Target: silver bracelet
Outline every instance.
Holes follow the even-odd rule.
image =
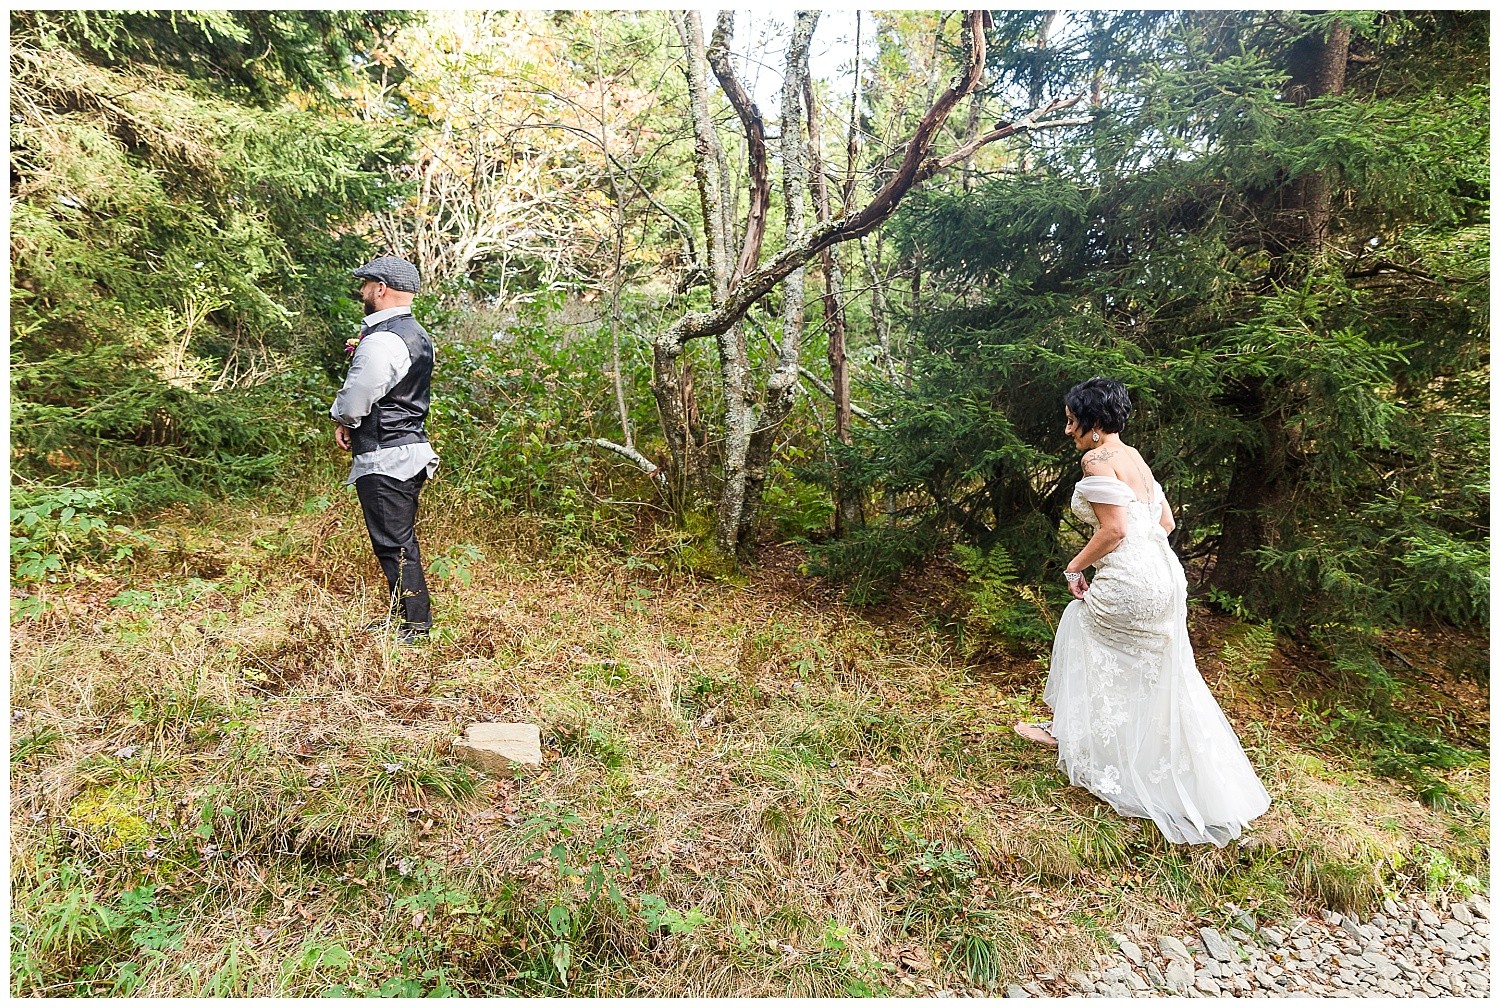
[[[1065,570],[1063,573],[1066,580],[1071,583],[1081,580],[1084,576],[1083,572],[1074,572]]]

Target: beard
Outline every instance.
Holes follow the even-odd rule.
[[[362,299],[365,315],[373,314],[378,310],[372,296],[363,296]]]

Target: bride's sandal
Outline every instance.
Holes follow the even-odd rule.
[[[1019,723],[1014,726],[1014,730],[1022,737],[1034,742],[1055,748],[1058,744],[1057,740],[1050,733],[1052,721],[1037,723]]]

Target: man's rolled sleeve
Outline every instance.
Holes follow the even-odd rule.
[[[383,330],[369,333],[361,340],[355,351],[347,377],[330,410],[330,417],[345,427],[356,428],[371,411],[375,403],[403,379],[410,368],[410,354],[401,338],[394,333]]]

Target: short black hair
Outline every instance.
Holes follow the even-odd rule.
[[[1084,432],[1098,428],[1107,433],[1117,433],[1123,430],[1131,411],[1130,397],[1124,385],[1118,381],[1101,377],[1093,377],[1072,387],[1064,396],[1064,402]]]

